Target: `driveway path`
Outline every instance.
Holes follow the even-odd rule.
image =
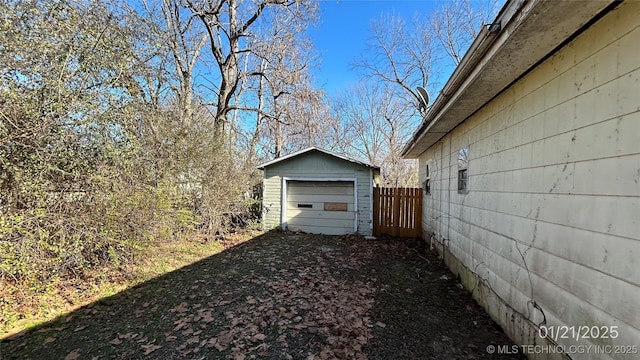
[[[512,345],[501,330],[469,296],[433,254],[421,252],[418,241],[409,242],[396,239],[366,240],[352,236],[338,237],[271,232],[206,259],[103,300],[0,344],[0,358],[69,359],[226,359],[489,359],[498,357],[485,351],[487,345]]]

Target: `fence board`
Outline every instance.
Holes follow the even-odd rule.
[[[420,237],[422,234],[421,224],[422,208],[422,188],[374,188],[374,234],[385,234],[400,237]]]

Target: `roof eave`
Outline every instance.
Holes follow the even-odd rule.
[[[421,124],[401,153],[404,158],[416,158],[510,85],[514,80],[519,78],[609,5],[613,0],[599,1],[574,1],[560,2],[553,0],[536,0],[528,1],[519,0],[507,2],[494,22],[502,25],[499,33],[493,34],[483,28],[446,84]],[[522,51],[524,46],[528,46],[526,51]]]

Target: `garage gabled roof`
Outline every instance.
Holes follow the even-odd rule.
[[[425,115],[421,124],[402,151],[403,158],[416,158],[512,84],[526,74],[587,27],[596,19],[621,2],[613,0],[591,0],[569,1],[545,0],[509,0],[502,9],[492,25],[482,29],[429,110]]]
[[[350,162],[377,170],[380,170],[380,167],[376,166],[340,155],[326,150],[315,147],[311,147],[282,157],[280,157],[260,165],[257,168],[262,170],[266,167],[307,153],[316,151],[334,157]]]

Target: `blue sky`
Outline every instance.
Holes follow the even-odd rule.
[[[317,85],[323,87],[330,94],[345,87],[358,78],[357,72],[351,69],[351,63],[364,52],[371,20],[380,18],[383,14],[392,13],[399,15],[408,20],[417,12],[427,13],[438,7],[440,2],[431,0],[327,0],[321,2],[320,20],[318,25],[309,32],[321,57],[320,70],[317,74]]]

